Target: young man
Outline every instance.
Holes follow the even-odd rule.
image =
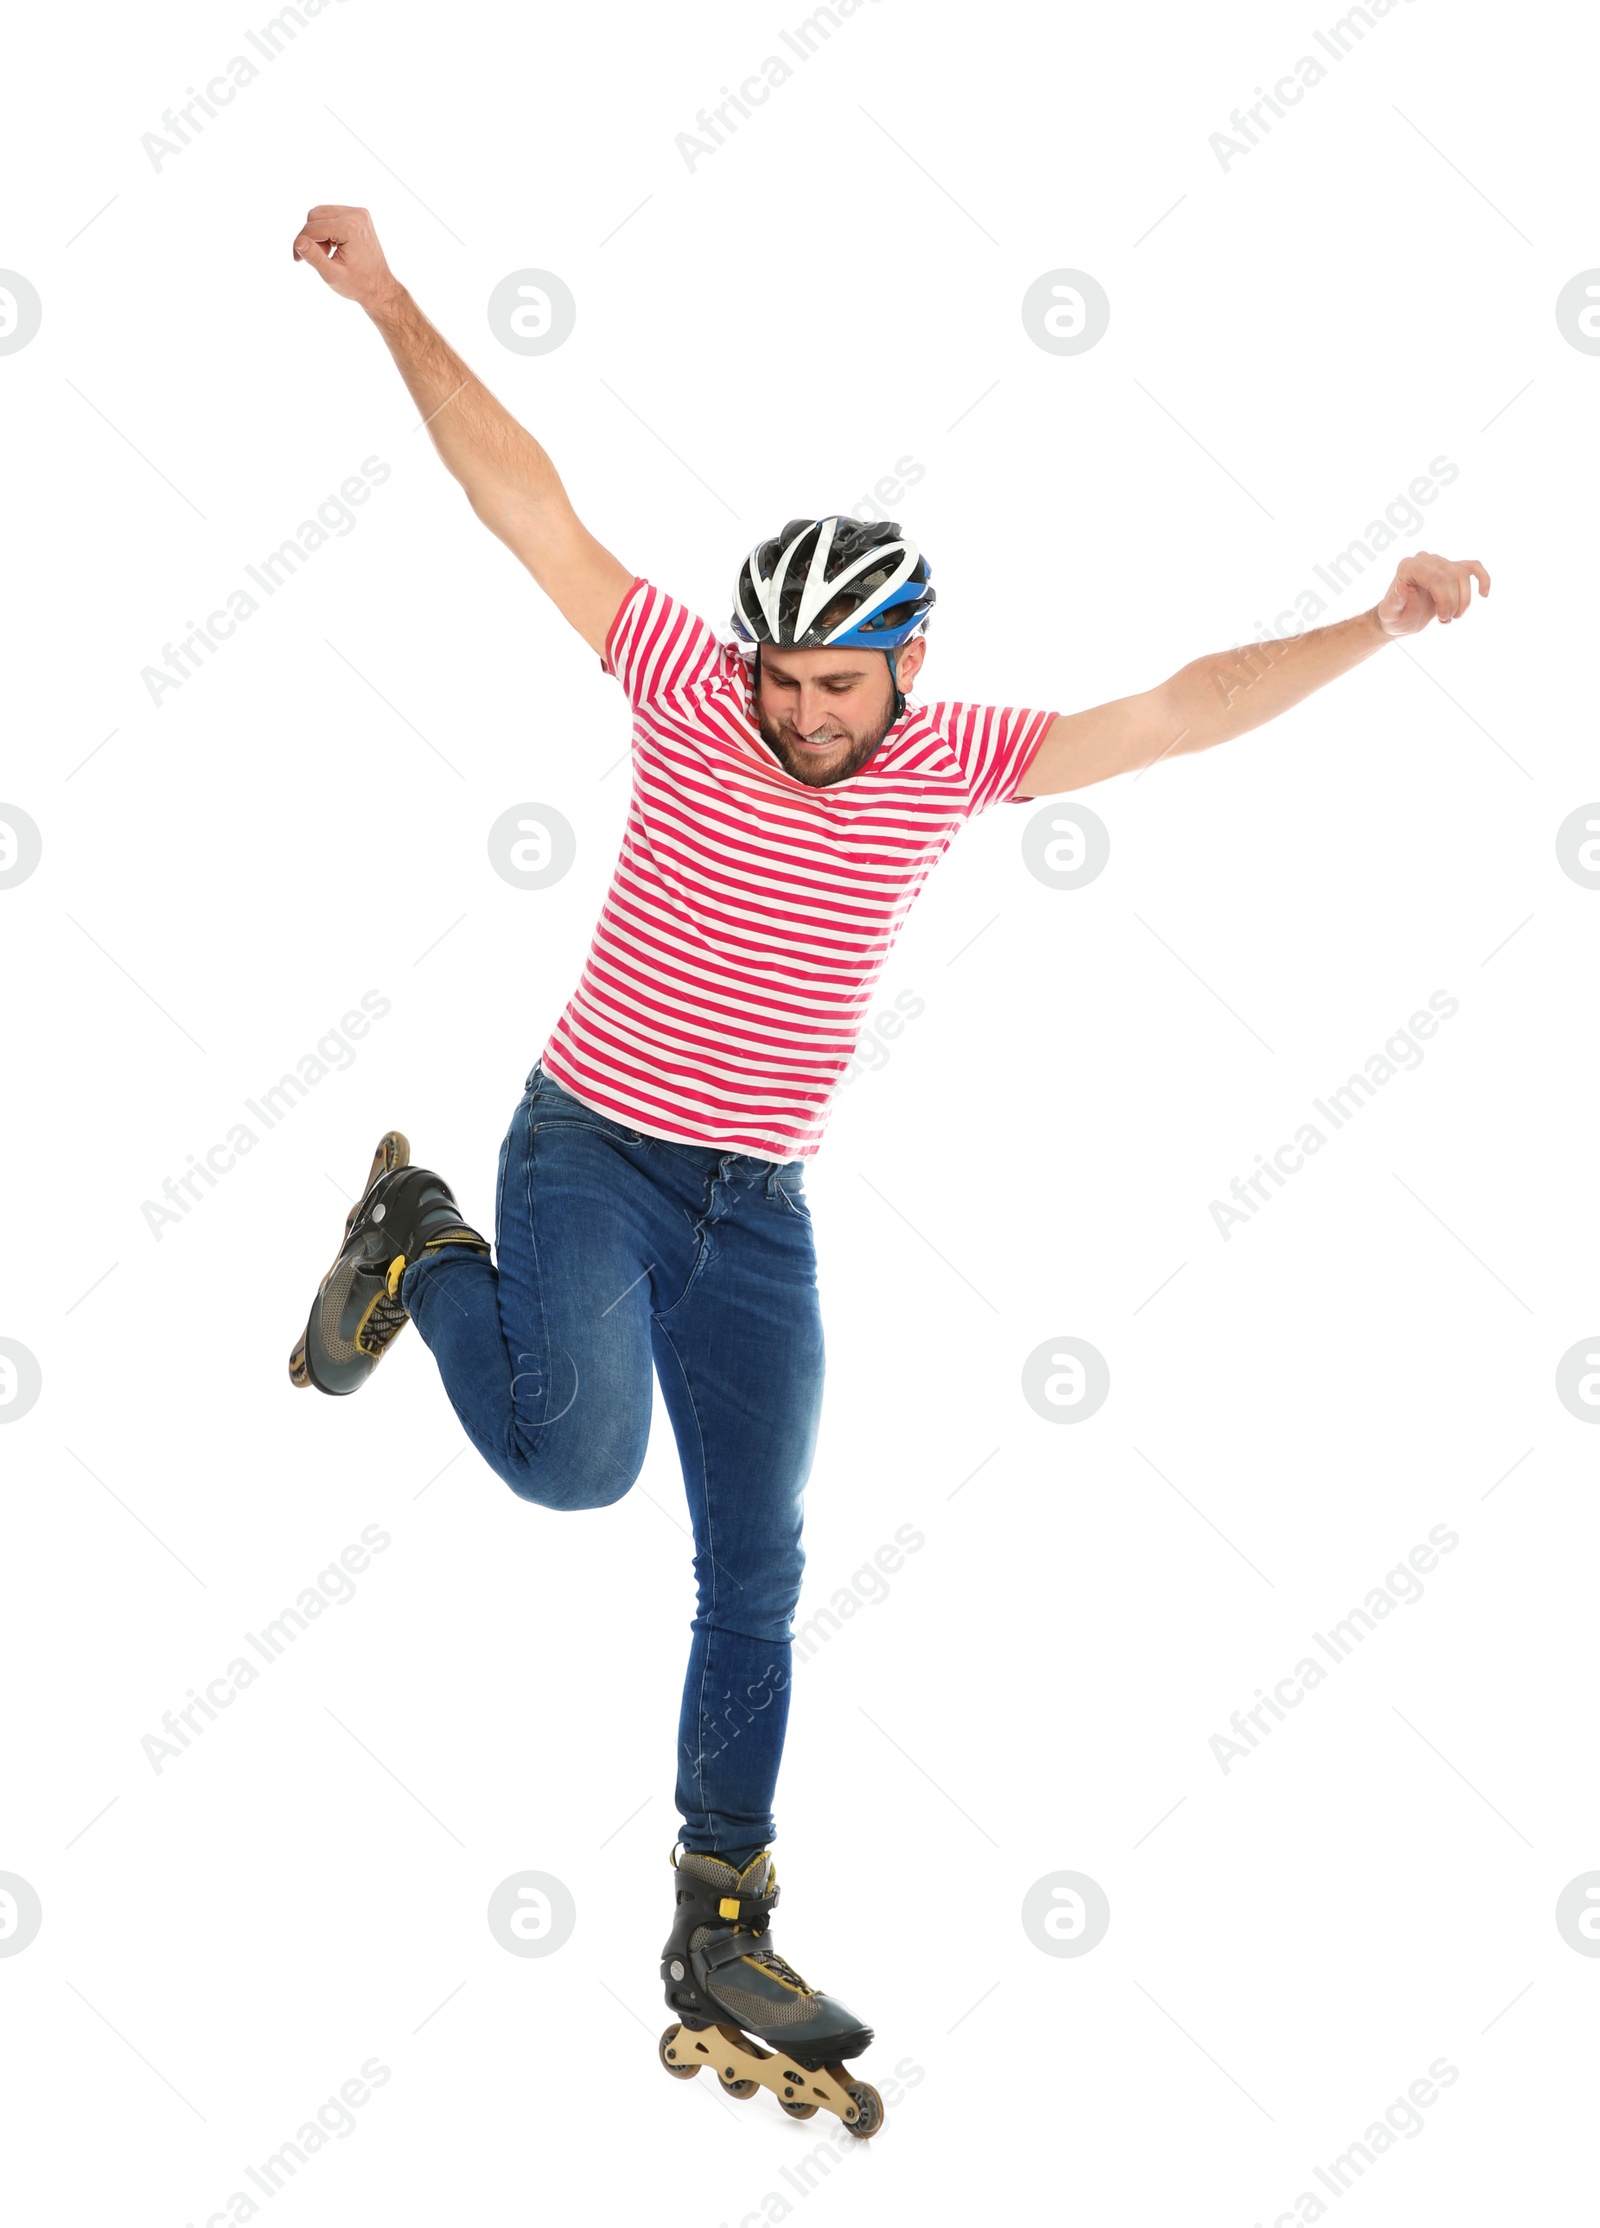
[[[791,1619],[801,1585],[801,1505],[816,1434],[824,1363],[812,1234],[802,1180],[885,958],[915,894],[964,821],[993,804],[1078,788],[1256,728],[1397,637],[1462,616],[1484,567],[1418,553],[1371,612],[1290,641],[1199,659],[1151,691],[1069,716],[911,699],[934,595],[925,561],[896,525],[797,519],[752,552],[737,577],[732,644],[603,549],[576,518],[552,463],[438,334],[388,268],[365,210],[322,205],[310,211],[293,252],[377,324],[440,454],[480,519],[508,546],[626,691],[633,709],[633,795],[621,855],[581,981],[534,1066],[499,1159],[495,1261],[439,1176],[413,1167],[399,1132],[387,1134],[290,1365],[295,1382],[339,1394],[358,1389],[407,1319],[416,1322],[471,1443],[515,1493],[553,1509],[597,1509],[627,1493],[645,1457],[655,1371],[676,1437],[694,1529],[698,1602],[680,1723],[677,1786],[684,1849],[662,1975],[676,2023],[662,2040],[663,2064],[682,2076],[709,2062],[734,2095],[765,2084],[798,2116],[826,2107],[862,2136],[882,2123],[877,2093],[844,2073],[872,2036],[839,2002],[805,1984],[771,1947],[773,1797],[788,1707]]]

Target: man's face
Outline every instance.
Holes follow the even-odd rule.
[[[884,737],[893,721],[894,689],[884,652],[859,648],[799,650],[762,645],[756,713],[761,734],[793,778],[813,787],[829,786],[858,772]],[[926,652],[922,637],[916,637],[896,654],[901,689],[907,692]]]

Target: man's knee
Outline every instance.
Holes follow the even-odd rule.
[[[594,1510],[615,1504],[631,1489],[643,1464],[645,1446],[603,1436],[541,1443],[537,1432],[530,1443],[512,1444],[495,1468],[518,1497],[556,1511]]]

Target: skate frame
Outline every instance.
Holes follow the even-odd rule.
[[[812,2070],[799,2067],[793,2059],[767,2051],[730,2024],[693,2028],[681,2023],[662,2038],[662,2059],[690,2071],[707,2064],[725,2082],[747,2079],[767,2088],[785,2105],[821,2107],[833,2112],[851,2129],[864,2117],[861,2108],[850,2094],[842,2067]]]

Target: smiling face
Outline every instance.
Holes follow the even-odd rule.
[[[872,648],[800,649],[762,645],[756,709],[760,733],[792,777],[812,787],[829,786],[858,772],[885,736],[894,718],[894,693],[886,653]],[[907,694],[925,655],[925,641],[918,635],[895,653],[899,687]]]

